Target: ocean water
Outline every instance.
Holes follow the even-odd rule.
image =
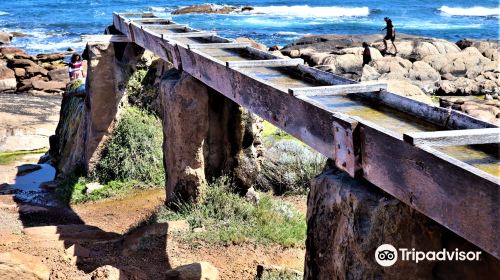
[[[464,38],[483,39],[500,39],[500,5],[498,0],[483,0],[479,1],[465,0],[421,0],[417,1],[399,0],[384,1],[358,0],[256,0],[252,1],[232,0],[221,1],[165,0],[82,0],[78,1],[60,0],[0,0],[0,30],[24,32],[30,36],[22,38],[15,38],[14,44],[27,49],[31,53],[62,51],[70,47],[78,50],[84,48],[78,37],[83,34],[101,34],[106,26],[112,24],[112,12],[153,12],[160,16],[171,17],[170,12],[177,8],[189,5],[211,3],[219,5],[252,6],[256,10],[242,14],[218,15],[197,14],[172,16],[174,20],[200,29],[217,31],[221,36],[232,38],[243,36],[252,38],[267,45],[285,45],[307,34],[380,34],[384,24],[383,17],[388,16],[392,18],[397,32],[442,38],[454,41]]]

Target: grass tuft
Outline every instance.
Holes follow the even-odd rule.
[[[274,201],[270,194],[262,194],[260,200],[257,204],[253,204],[236,194],[232,193],[228,178],[222,178],[209,185],[204,202],[200,204],[192,204],[186,203],[177,205],[178,211],[173,211],[168,208],[161,209],[156,218],[157,223],[173,220],[186,219],[193,228],[203,228],[203,231],[186,235],[189,240],[202,240],[209,243],[233,244],[250,243],[267,244],[272,243],[279,244],[284,247],[290,247],[303,246],[306,238],[306,227],[305,216],[296,211],[288,205],[281,202]]]
[[[289,194],[307,194],[310,187],[310,180],[322,172],[326,162],[326,158],[297,141],[291,140],[281,140],[272,145],[265,154],[265,158],[262,163],[261,170],[261,176],[257,187],[262,190],[266,191],[272,189],[274,193],[278,195]]]
[[[0,165],[5,165],[16,161],[23,158],[24,156],[34,154],[38,154],[47,152],[47,148],[42,148],[42,149],[27,151],[4,152],[0,152]]]

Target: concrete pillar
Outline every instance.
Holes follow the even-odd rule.
[[[132,43],[108,43],[89,43],[86,48],[85,57],[88,61],[88,66],[86,82],[85,115],[86,126],[85,143],[85,169],[91,173],[99,159],[104,148],[107,140],[114,128],[124,98],[126,87],[129,77],[134,73],[137,62],[145,50]]]
[[[259,167],[260,120],[241,108],[237,104],[211,89],[188,74],[172,70],[166,74],[161,82],[160,88],[161,102],[163,110],[164,142],[164,163],[167,176],[166,188],[167,196],[167,203],[178,200],[200,202],[203,198],[204,189],[209,181],[222,175],[228,175],[243,190],[248,189],[256,180]]]

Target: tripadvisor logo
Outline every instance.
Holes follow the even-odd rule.
[[[386,267],[391,266],[397,262],[398,256],[397,251],[395,247],[389,244],[384,244],[380,246],[379,246],[375,252],[375,259],[379,265]]]
[[[395,247],[390,244],[383,244],[378,247],[375,252],[375,259],[378,264],[382,266],[387,267],[394,265],[398,259],[398,254],[401,261],[411,261],[417,263],[424,260],[431,261],[479,261],[480,259],[481,251],[459,251],[458,249],[452,250],[443,249],[439,251],[430,251],[426,252],[420,251],[416,251],[414,248],[410,250],[406,248],[399,248],[399,252]]]

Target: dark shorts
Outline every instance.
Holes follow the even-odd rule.
[[[395,34],[393,37],[392,34],[387,34],[384,38],[384,40],[391,40],[393,43],[395,40]]]

